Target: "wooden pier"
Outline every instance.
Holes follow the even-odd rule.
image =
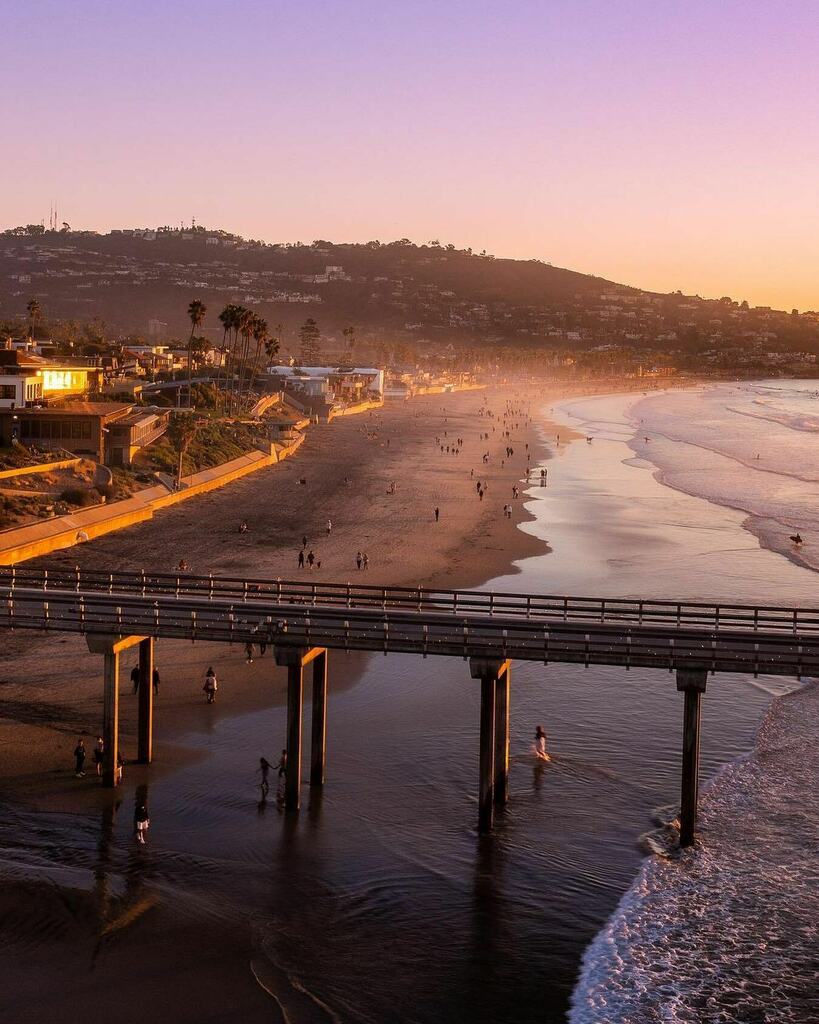
[[[509,736],[512,660],[653,668],[676,674],[676,687],[683,695],[680,838],[683,847],[694,843],[697,811],[701,704],[708,674],[735,672],[799,677],[819,674],[819,611],[812,609],[658,601],[620,600],[526,594],[393,588],[187,575],[109,573],[20,568],[0,570],[0,628],[85,633],[90,650],[104,655],[104,784],[117,785],[119,652],[139,645],[139,698],[138,759],[151,762],[153,721],[152,684],[154,639],[175,638],[207,642],[268,644],[288,673],[286,808],[296,811],[300,803],[304,669],[312,665],[311,787],[323,786],[326,755],[328,652],[357,650],[464,658],[480,688],[479,831],[490,832],[496,812],[509,800]]]

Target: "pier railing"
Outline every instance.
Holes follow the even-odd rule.
[[[800,676],[819,674],[819,616],[816,610],[703,605],[464,591],[445,591],[280,581],[249,581],[191,576],[94,573],[18,569],[0,572],[0,627],[229,642],[436,655],[582,663],[629,667],[684,668]]]
[[[23,567],[0,568],[0,593],[20,587],[53,592],[62,591],[150,595],[232,602],[319,606],[323,609],[338,608],[467,616],[478,615],[512,620],[664,627],[675,630],[690,628],[723,632],[782,633],[819,638],[819,609],[727,603],[716,604],[672,601],[529,594],[472,590],[372,586],[358,583],[339,584],[307,580],[251,579],[225,576],[58,569],[34,569]]]

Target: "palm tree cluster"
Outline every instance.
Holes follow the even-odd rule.
[[[231,415],[241,413],[251,405],[252,386],[259,371],[262,354],[271,360],[279,350],[279,337],[271,336],[267,320],[241,305],[231,303],[225,306],[218,318],[223,328],[223,343],[217,350],[220,357],[214,385],[225,412]],[[191,334],[188,347],[188,363],[189,391],[191,379],[191,347],[196,329],[204,319],[206,308],[201,301],[195,300],[189,304],[188,312],[191,322]]]

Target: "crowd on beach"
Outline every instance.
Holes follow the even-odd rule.
[[[480,468],[478,475],[474,464],[470,465],[468,471],[477,501],[483,502],[488,493],[493,464],[512,472],[513,480],[510,485],[511,500],[506,499],[501,508],[503,519],[513,519],[515,505],[522,497],[521,483],[546,487],[548,472],[545,467],[532,468],[530,445],[525,440],[521,449],[519,431],[531,426],[532,418],[529,401],[508,400],[498,411],[492,410],[485,398],[477,413],[482,420],[478,432]],[[439,457],[462,458],[468,449],[462,427],[450,438],[446,405],[440,407],[441,426],[434,438],[434,448]],[[318,544],[304,533],[295,557],[298,570],[309,572],[322,570],[322,560]],[[270,772],[277,774],[280,793],[287,770],[287,752],[283,751],[275,764],[264,757],[260,758],[258,771],[261,775],[262,799],[268,797]],[[390,442],[380,417],[375,416],[360,430],[366,441],[389,448]],[[200,689],[208,706],[216,703],[219,683],[213,666],[207,666]],[[135,813],[135,832],[138,842],[144,843],[149,823],[147,808],[142,802]],[[350,569],[354,565],[357,572],[367,572],[370,567],[370,555],[359,546],[350,556]],[[445,517],[449,494],[441,493],[429,510],[431,522],[438,523]],[[85,776],[86,750],[84,740],[80,738],[74,751],[75,775],[80,778]],[[103,738],[98,736],[92,752],[95,776],[102,776],[105,751]],[[538,726],[533,751],[540,760],[548,760],[545,732]],[[266,643],[245,644],[246,662],[251,665],[256,657],[266,654]],[[139,667],[135,666],[130,674],[134,695],[138,694],[142,682]],[[151,683],[154,695],[159,696],[161,682],[159,669],[154,667]],[[125,762],[119,753],[115,769],[117,782],[121,782]],[[493,456],[493,444],[483,444],[497,439],[498,433],[504,444],[497,456]],[[334,524],[328,516],[323,532],[326,540],[334,534]],[[398,493],[398,481],[390,480],[385,492],[389,496]],[[238,522],[238,533],[245,536],[250,530],[247,519]],[[181,558],[178,565],[179,572],[189,572],[188,560]],[[306,476],[298,477],[298,486],[308,487]],[[344,486],[351,486],[351,481],[345,475]],[[493,488],[498,484],[495,473]]]

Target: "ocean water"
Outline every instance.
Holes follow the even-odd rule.
[[[810,680],[798,691],[784,694],[780,680],[770,687],[773,698],[750,751],[717,771],[701,802],[700,847],[677,858],[649,857],[611,917],[584,955],[581,976],[572,998],[571,1024],[714,1022],[789,1024],[819,1020],[819,747],[819,685]],[[770,603],[819,604],[815,576],[796,576],[784,567],[786,561],[816,568],[819,547],[812,533],[819,524],[819,418],[817,382],[786,381],[719,386],[653,396],[630,402],[575,404],[562,410],[591,437],[621,437],[637,457],[626,464],[649,471],[658,482],[722,506],[728,522],[781,557],[782,574],[769,582],[749,571],[744,543],[713,578],[708,593]],[[805,542],[796,546],[790,538],[798,531]],[[702,585],[699,572],[691,578],[695,589]],[[722,515],[716,513],[712,526],[719,531]]]
[[[332,654],[327,783],[321,796],[308,794],[299,817],[283,817],[272,799],[260,804],[253,774],[260,754],[272,759],[283,744],[285,715],[281,706],[222,720],[180,739],[208,756],[150,783],[150,849],[136,855],[130,825],[134,793],[125,786],[121,811],[93,816],[33,815],[16,807],[0,820],[0,874],[14,882],[39,879],[58,889],[100,889],[117,896],[129,929],[147,942],[170,917],[200,920],[202,935],[244,934],[241,948],[243,979],[268,995],[270,1008],[256,1020],[442,1024],[462,1020],[519,1024],[572,1021],[799,1021],[798,989],[809,967],[812,932],[803,923],[815,877],[806,873],[811,846],[796,780],[788,782],[787,766],[798,760],[802,787],[816,781],[803,748],[816,722],[816,698],[791,680],[724,675],[710,679],[703,709],[702,776],[718,780],[705,800],[705,853],[679,861],[645,857],[640,839],[678,799],[682,698],[668,672],[526,664],[513,667],[511,801],[490,839],[476,836],[479,690],[462,661],[371,656],[356,686],[332,691]],[[550,446],[548,487],[529,487],[526,502],[535,519],[525,528],[549,541],[553,552],[521,562],[516,573],[488,582],[485,589],[816,604],[816,574],[760,542],[747,512],[681,486],[711,452],[701,441],[701,415],[668,413],[680,394],[621,396],[567,402],[553,413],[594,439]],[[40,909],[6,946],[8,964],[48,954],[62,934],[50,909]],[[98,987],[122,983],[112,945],[101,954],[93,922],[70,933]],[[138,1018],[150,1019],[153,997],[168,977],[144,969]],[[726,388],[723,397],[707,394],[718,438],[738,395]],[[530,751],[536,724],[545,726],[553,762],[536,764]],[[38,991],[44,1005],[60,1006],[63,978],[44,975]],[[235,992],[213,993],[210,1018],[228,1021]],[[766,914],[766,950],[753,960],[754,930],[743,925]],[[707,925],[708,892],[725,876],[725,903]],[[758,887],[747,889],[745,872],[763,838],[768,861],[759,860]],[[743,810],[760,819],[772,807],[778,816],[759,836]],[[792,741],[787,718],[797,709],[804,736]],[[710,987],[701,980],[703,954],[714,960]],[[730,839],[744,823],[742,864]],[[94,992],[77,989],[85,1011],[94,1013]],[[763,439],[772,421],[746,417]],[[804,853],[785,868],[790,838]],[[256,661],[261,680],[274,670],[269,657]],[[754,443],[745,476],[772,471],[755,465]],[[673,941],[687,912],[686,943]],[[770,745],[754,747],[761,723]],[[666,444],[677,462],[660,464]],[[36,1019],[13,1010],[3,1020]],[[764,789],[770,768],[779,788]],[[686,421],[698,437],[685,443]]]

